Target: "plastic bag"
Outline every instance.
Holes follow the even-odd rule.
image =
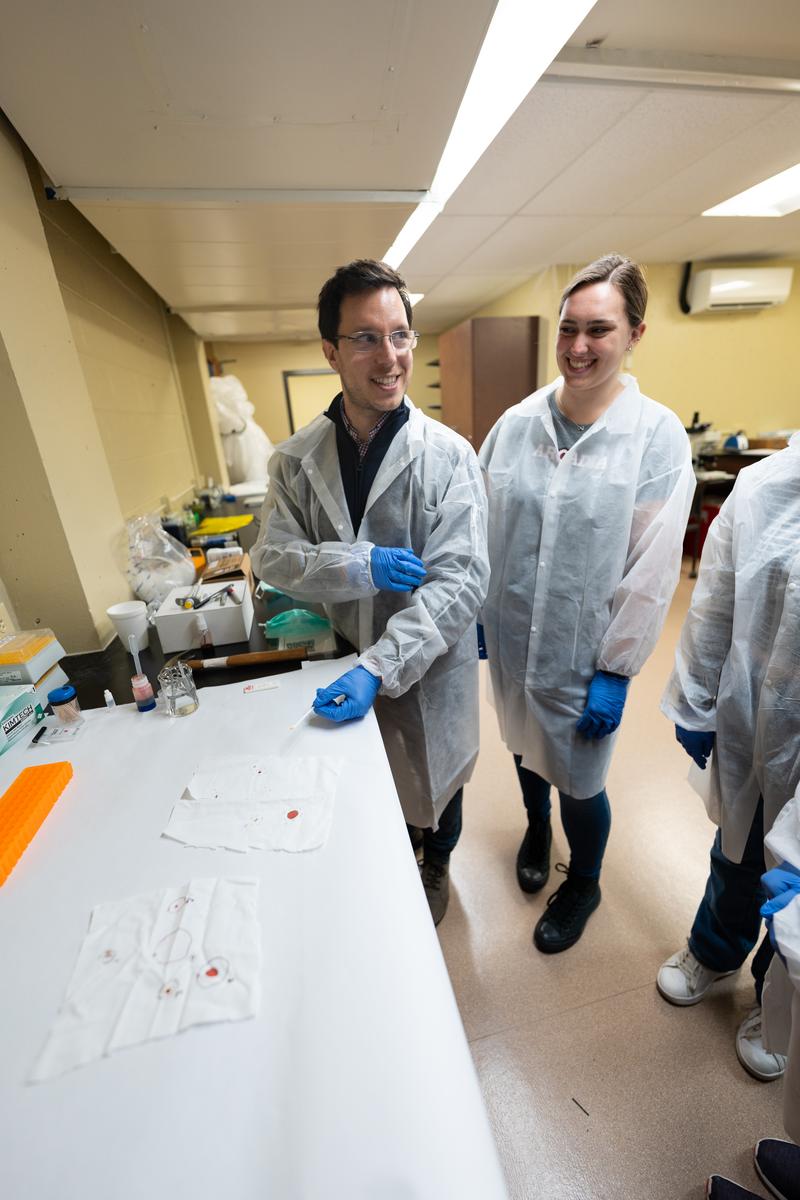
[[[196,569],[188,549],[170,535],[162,528],[159,514],[153,513],[131,519],[127,522],[128,552],[127,577],[136,596],[147,603],[151,612],[160,605],[173,588],[190,585],[195,581]]]
[[[267,465],[275,448],[264,431],[252,418],[256,410],[249,401],[244,387],[235,375],[212,377],[209,382],[211,394],[216,408],[218,424],[231,484],[253,481],[267,482]]]
[[[299,609],[291,609],[280,613],[271,618],[264,623],[265,634],[269,637],[312,637],[323,631],[331,630],[331,623],[327,618],[309,610]]]

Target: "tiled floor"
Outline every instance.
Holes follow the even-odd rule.
[[[713,828],[686,780],[689,762],[657,706],[693,586],[685,571],[657,651],[631,689],[608,783],[614,821],[602,879],[603,900],[580,942],[566,953],[548,957],[533,949],[532,929],[555,885],[530,898],[518,890],[514,874],[514,858],[525,824],[512,761],[499,739],[493,709],[483,702],[481,757],[465,798],[465,828],[452,865],[454,891],[440,938],[487,1103],[512,1200],[700,1200],[708,1173],[725,1173],[764,1197],[751,1166],[752,1147],[759,1136],[785,1136],[781,1118],[781,1083],[761,1084],[740,1068],[734,1050],[735,1029],[753,1000],[749,970],[720,982],[702,1004],[685,1010],[666,1004],[655,991],[654,978],[661,961],[682,946],[703,889]],[[566,842],[556,819],[552,860],[566,860]]]

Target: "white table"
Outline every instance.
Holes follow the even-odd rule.
[[[308,722],[292,735],[287,728],[309,705],[315,687],[332,681],[342,670],[335,662],[275,677],[280,687],[245,695],[240,684],[202,690],[198,712],[178,720],[128,707],[87,713],[87,727],[70,749],[15,747],[0,759],[0,793],[25,765],[70,758],[74,778],[0,892],[0,944],[3,982],[0,991],[0,1189],[7,1200],[179,1200],[224,1197],[228,1200],[413,1200],[497,1200],[507,1196],[471,1059],[406,832],[375,718],[343,726]],[[256,1020],[206,1026],[115,1054],[43,1085],[24,1084],[62,999],[93,904],[189,880],[200,875],[259,877],[264,959],[262,1009]],[[254,753],[334,753],[344,758],[331,837],[323,850],[302,854],[192,850],[158,836],[201,754]]]

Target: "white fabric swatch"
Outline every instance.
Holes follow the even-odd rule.
[[[41,1082],[118,1050],[183,1031],[193,1025],[255,1017],[260,1005],[261,938],[257,912],[258,880],[202,878],[184,884],[98,905],[92,911],[88,929],[65,997],[42,1052],[31,1073],[30,1082]]]
[[[189,797],[179,800],[174,807],[163,835],[193,847],[222,848],[243,852],[253,849],[284,850],[294,852],[311,850],[323,846],[329,834],[341,759],[315,756],[301,756],[288,759],[275,756],[254,757],[230,756],[205,761],[194,774],[188,786]]]

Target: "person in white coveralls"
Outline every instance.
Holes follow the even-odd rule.
[[[687,435],[676,413],[642,394],[634,377],[620,372],[624,358],[644,336],[647,289],[640,267],[620,255],[608,255],[576,273],[561,298],[556,350],[561,377],[506,411],[490,432],[479,454],[489,497],[490,590],[482,614],[494,702],[503,739],[514,756],[529,823],[517,857],[517,880],[526,893],[542,889],[550,873],[550,785],[560,792],[561,816],[570,849],[569,872],[534,929],[534,944],[544,953],[563,951],[576,942],[600,900],[599,876],[610,826],[610,810],[605,783],[630,680],[639,672],[656,643],[679,576],[683,539],[695,483]]]
[[[741,471],[731,493],[710,528],[703,551],[698,579],[677,649],[674,668],[662,701],[662,710],[676,725],[676,737],[699,766],[710,772],[709,810],[719,825],[712,849],[707,885],[686,945],[662,965],[656,981],[663,998],[685,1007],[701,1001],[716,980],[739,969],[762,934],[760,907],[766,898],[761,877],[765,870],[764,839],[800,781],[800,434],[795,434],[788,447]],[[755,982],[755,1005],[739,1027],[735,1045],[740,1062],[751,1075],[767,1082],[784,1073],[786,1056],[764,1047],[761,1023],[762,986],[773,952],[768,934],[764,934],[751,966]]]

